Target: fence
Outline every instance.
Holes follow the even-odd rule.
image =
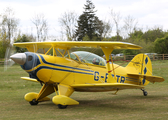
[[[153,55],[153,59],[151,60],[168,60],[168,54],[156,54],[158,55]]]
[[[1,59],[0,57],[0,65],[4,64],[4,59]]]

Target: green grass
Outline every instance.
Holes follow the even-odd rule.
[[[30,120],[28,119],[35,120],[37,119],[42,120],[55,120],[53,119],[67,120],[71,119],[76,120],[86,120],[90,119],[97,120],[112,120],[110,119],[119,120],[127,119],[132,120],[141,120],[146,119],[150,120],[157,119],[166,120],[168,116],[168,80],[167,82],[168,76],[168,61],[152,61],[153,67],[153,75],[165,77],[165,81],[161,83],[157,83],[153,84],[151,83],[146,87],[147,93],[148,91],[148,96],[143,96],[142,90],[123,90],[118,92],[117,95],[113,95],[112,92],[100,92],[96,93],[90,92],[74,92],[71,97],[79,102],[80,104],[76,106],[68,106],[67,109],[58,109],[58,107],[50,101],[40,103],[36,106],[32,106],[24,100],[24,95],[29,92],[38,92],[41,88],[40,84],[32,82],[26,81],[20,79],[21,76],[28,76],[28,74],[21,69],[20,66],[15,65],[6,71],[4,72],[3,66],[0,66],[0,120]],[[50,95],[51,99],[55,94]]]

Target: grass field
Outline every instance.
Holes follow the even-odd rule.
[[[33,106],[29,105],[29,103],[24,100],[24,95],[29,92],[38,92],[41,88],[40,84],[32,82],[26,81],[20,79],[21,76],[28,76],[28,74],[21,69],[20,66],[15,65],[6,71],[4,72],[3,66],[0,66],[0,120],[38,120],[36,119],[43,120],[55,120],[53,119],[60,120],[86,120],[90,119],[97,120],[108,120],[112,119],[117,120],[144,120],[142,119],[152,120],[156,119],[163,120],[167,120],[168,116],[168,61],[152,61],[153,67],[153,75],[161,76],[165,78],[165,81],[161,83],[156,83],[154,84],[150,83],[146,88],[147,93],[148,91],[148,96],[143,96],[142,91],[138,89],[132,90],[123,90],[118,92],[117,95],[113,95],[112,92],[100,92],[96,93],[90,92],[92,93],[86,92],[74,92],[71,97],[81,103],[77,106],[68,106],[67,109],[59,109],[56,105],[51,102],[53,101],[39,103],[37,106]],[[50,95],[51,99],[55,94]]]

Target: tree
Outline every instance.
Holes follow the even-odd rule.
[[[5,40],[3,41],[4,38],[7,38],[2,34],[1,30],[2,31],[0,28],[0,58],[4,58],[5,56],[5,52],[7,48],[9,45],[10,41],[9,40]],[[5,35],[6,35],[6,34],[5,33]]]
[[[29,36],[26,36],[25,34],[21,36],[17,36],[19,37],[14,41],[17,42],[30,42],[31,41]],[[27,49],[25,48],[16,47],[15,46],[16,52],[21,52],[22,53],[27,51]]]
[[[96,17],[95,21],[96,25],[95,23],[96,26],[94,38],[95,36],[97,40],[95,41],[101,41],[103,38],[103,33],[105,32],[104,29],[105,31],[105,26],[102,21],[97,18],[99,17]]]
[[[59,22],[62,28],[63,28],[61,32],[66,35],[68,41],[72,41],[75,40],[75,27],[77,24],[77,14],[74,12],[65,12],[61,17],[60,19],[59,17]]]
[[[125,32],[126,36],[131,35],[131,33],[133,33],[137,28],[138,21],[129,15],[126,17],[125,16],[124,23],[125,23],[123,27],[123,28]]]
[[[94,38],[95,37],[100,38],[96,40],[101,40],[102,32],[102,26],[103,24],[101,20],[100,21],[96,15],[95,17],[95,12],[97,11],[94,11],[95,6],[93,4],[91,1],[87,0],[86,3],[87,4],[83,6],[86,6],[84,7],[84,11],[82,15],[80,15],[77,22],[78,22],[78,25],[75,34],[76,32],[76,40],[81,41],[82,41],[84,36],[86,35],[88,36],[91,41],[93,37]]]
[[[161,54],[167,54],[168,52],[168,46],[167,48],[168,44],[168,35],[162,38],[157,38],[154,43],[155,46],[154,47],[155,52]]]
[[[7,45],[9,45],[9,41],[4,41],[4,43],[1,39],[0,41],[0,58],[4,58],[5,57],[5,53],[8,46]],[[5,43],[6,45],[4,45]]]
[[[47,18],[46,20],[44,14],[34,14],[36,15],[32,18],[31,22],[32,20],[32,22],[36,27],[37,37],[37,41],[45,41],[47,38],[48,31],[48,27]]]
[[[127,35],[129,35],[129,39],[130,38],[134,39],[137,38],[141,39],[143,35],[143,32],[140,28],[139,30],[135,30],[135,31]]]
[[[6,43],[8,42],[4,42],[7,41],[11,41],[8,43],[12,42],[14,42],[10,39],[14,36],[14,32],[16,32],[17,28],[18,23],[19,25],[19,20],[14,17],[14,12],[12,8],[7,7],[4,11],[3,15],[2,16],[1,28],[2,27],[1,33],[3,37],[3,42]]]
[[[117,13],[113,11],[115,10],[111,9],[110,14],[115,24],[116,29],[117,41],[119,41],[120,37],[120,29],[121,29],[119,25],[120,19],[121,21],[121,16],[119,12]]]
[[[137,50],[126,49],[122,51],[124,55],[135,55],[139,53],[141,51]]]
[[[114,27],[110,25],[110,21],[105,22],[104,20],[103,23],[102,30],[103,28],[102,34],[102,38],[104,38],[109,37],[112,31],[112,27]]]
[[[146,43],[150,41],[150,42],[154,42],[157,38],[163,38],[165,35],[165,31],[164,33],[161,27],[159,27],[155,26],[154,28],[150,29],[143,34],[142,39],[144,39]]]

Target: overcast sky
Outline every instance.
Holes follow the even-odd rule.
[[[60,15],[67,11],[73,11],[77,13],[79,15],[81,15],[84,10],[83,8],[85,3],[86,3],[86,0],[0,0],[0,14],[3,13],[4,9],[7,7],[12,7],[15,12],[15,16],[20,20],[20,24],[19,25],[21,30],[26,33],[26,32],[30,33],[31,31],[31,27],[34,26],[30,19],[36,14],[40,13],[44,13],[44,14],[47,19],[49,26],[49,35],[59,35],[59,31],[60,29],[59,27],[58,18],[62,16]],[[101,20],[110,19],[110,15],[109,14],[111,9],[112,9],[116,12],[120,12],[120,14],[123,18],[129,15],[138,20],[138,25],[145,28],[146,26],[150,27],[154,27],[155,25],[160,26],[162,26],[164,30],[168,30],[168,0],[92,0],[92,1],[95,6],[95,10],[97,10],[96,14]]]

